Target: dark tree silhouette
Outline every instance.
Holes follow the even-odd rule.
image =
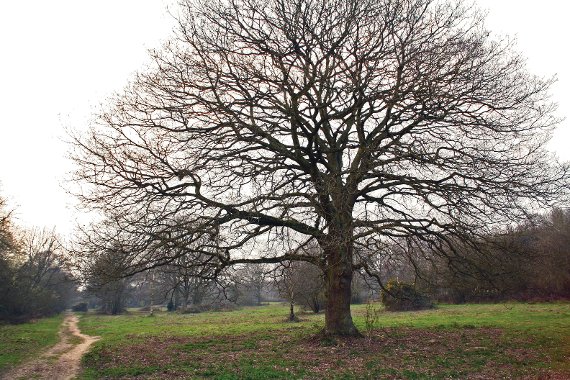
[[[5,199],[0,196],[0,257],[5,258],[11,250],[13,250],[17,244],[16,244],[12,229],[11,222],[11,212],[6,209],[6,203]]]
[[[74,179],[86,184],[81,196],[87,204],[106,213],[132,242],[130,264],[138,270],[168,263],[199,235],[210,237],[202,252],[218,270],[234,264],[307,261],[322,267],[326,282],[326,334],[357,335],[350,313],[351,283],[354,270],[373,272],[373,254],[382,255],[382,245],[391,239],[411,236],[444,244],[449,237],[470,236],[524,216],[528,208],[548,204],[559,194],[567,178],[567,167],[556,162],[543,148],[556,121],[547,91],[552,81],[528,75],[523,58],[513,50],[510,40],[493,40],[485,28],[482,13],[460,1],[410,0],[206,0],[181,2],[176,35],[159,51],[153,52],[154,66],[138,75],[131,86],[113,100],[87,135],[76,139],[73,157],[79,166]],[[303,248],[316,242],[321,248],[318,255],[306,254]]]
[[[83,260],[79,268],[82,272],[87,293],[95,295],[101,302],[100,312],[114,315],[122,313],[125,309],[129,288],[129,282],[127,278],[128,256],[125,254],[124,247],[119,246],[116,242],[111,242],[112,246],[90,257],[89,260]]]
[[[5,201],[0,196],[0,320],[5,320],[13,322],[23,322],[30,319],[54,314],[63,311],[67,306],[69,300],[75,295],[76,285],[67,269],[67,262],[58,238],[54,231],[34,229],[26,230],[12,226],[11,215],[5,208]]]

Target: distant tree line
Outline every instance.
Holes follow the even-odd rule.
[[[91,254],[80,269],[84,280],[83,298],[87,301],[89,307],[105,314],[120,314],[130,307],[150,311],[152,306],[166,306],[167,310],[188,313],[217,310],[226,310],[244,306],[259,306],[266,302],[275,301],[286,301],[293,307],[316,313],[326,310],[325,284],[322,271],[318,266],[305,262],[292,262],[273,265],[245,264],[230,268],[219,274],[205,272],[203,267],[197,263],[196,252],[187,252],[169,263],[150,270],[133,274],[128,270],[129,264],[124,260],[130,256],[117,247],[109,250]],[[353,284],[352,303],[362,303],[369,299],[371,295],[379,293],[378,288],[370,285],[371,280],[363,275],[357,275]]]
[[[12,223],[11,213],[6,208],[5,200],[0,197],[0,320],[12,322],[23,322],[32,318],[47,316],[63,311],[68,305],[70,300],[75,296],[76,286],[66,268],[63,250],[57,237],[53,231],[45,230],[18,230]]]
[[[243,265],[214,278],[200,272],[190,265],[189,257],[182,257],[168,265],[133,275],[119,271],[119,259],[114,260],[104,254],[97,257],[84,271],[85,288],[83,294],[90,307],[106,314],[120,314],[130,307],[150,311],[153,307],[166,306],[167,310],[188,313],[217,310],[227,310],[242,306],[259,306],[264,302],[281,300],[277,289],[269,273],[269,269],[261,266]]]
[[[412,288],[419,293],[413,303],[432,305],[424,296],[434,301],[455,303],[468,302],[539,299],[543,300],[569,298],[570,291],[570,209],[555,209],[548,214],[532,216],[527,222],[490,235],[463,241],[450,238],[444,241],[414,238],[395,240],[381,246],[370,245],[368,249],[383,249],[383,255],[371,255],[366,252],[356,252],[365,256],[384,258],[368,264],[378,276],[371,276],[364,271],[357,271],[353,280],[351,303],[361,303],[382,298],[394,302],[402,294],[410,294]],[[209,310],[224,310],[240,306],[256,306],[268,301],[286,301],[290,307],[290,319],[296,319],[294,309],[299,308],[317,313],[327,309],[324,273],[316,264],[296,261],[262,265],[245,263],[216,274],[215,267],[204,264],[208,257],[201,254],[203,249],[197,240],[194,250],[170,252],[170,262],[145,271],[132,274],[131,255],[117,243],[107,250],[90,252],[80,270],[85,281],[85,295],[91,307],[109,314],[119,314],[129,307],[140,307],[150,309],[152,305],[166,306],[169,311],[194,312]],[[321,249],[317,245],[307,248],[307,255],[319,255],[308,251]],[[81,248],[88,246],[88,241],[84,240]]]
[[[394,279],[412,284],[418,289],[438,301],[455,303],[485,301],[518,300],[550,300],[570,298],[570,209],[557,208],[547,214],[533,216],[526,222],[471,242],[451,240],[445,255],[438,255],[441,246],[434,247],[438,242],[415,239],[402,240],[399,244],[392,245],[390,254],[385,261],[378,264],[382,267],[383,279]]]

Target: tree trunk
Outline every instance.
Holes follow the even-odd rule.
[[[201,305],[203,300],[204,296],[203,284],[196,284],[192,292],[192,304],[196,306],[197,306]]]
[[[326,293],[327,303],[325,313],[325,334],[339,336],[360,336],[360,334],[354,325],[352,320],[350,308],[351,296],[351,286],[353,274],[352,263],[352,247],[347,244],[341,244],[330,248],[324,250],[327,258],[326,277]]]
[[[184,286],[181,293],[182,300],[181,301],[181,310],[182,312],[186,312],[187,310],[190,297],[190,290],[188,287]]]
[[[290,302],[290,310],[289,321],[296,321],[297,319],[294,312],[294,303],[292,302]]]

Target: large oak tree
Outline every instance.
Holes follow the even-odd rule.
[[[507,40],[493,39],[485,27],[483,14],[461,1],[413,0],[190,0],[181,2],[176,33],[163,48],[153,53],[154,63],[105,109],[87,135],[76,139],[74,157],[79,166],[75,178],[87,184],[81,195],[86,203],[105,212],[117,224],[114,233],[130,243],[131,265],[143,268],[168,263],[205,236],[200,263],[220,269],[239,263],[270,263],[300,260],[318,265],[325,272],[327,303],[325,332],[344,336],[357,334],[350,314],[351,282],[355,269],[373,270],[371,253],[381,255],[384,242],[411,236],[444,245],[447,239],[476,235],[524,215],[527,208],[549,203],[560,193],[567,178],[567,167],[557,163],[543,148],[556,121],[547,91],[552,82],[527,74],[524,60]],[[104,229],[93,231],[105,237]],[[321,249],[306,249],[316,243]]]

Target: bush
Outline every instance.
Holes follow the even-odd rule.
[[[72,311],[77,312],[87,312],[88,310],[88,304],[85,302],[81,302],[83,303],[79,303],[72,306]]]
[[[404,311],[430,309],[434,307],[434,306],[430,299],[426,296],[417,291],[413,285],[395,280],[390,280],[386,286],[386,291],[382,292],[381,300],[387,311]]]
[[[208,309],[206,305],[188,305],[186,308],[180,309],[178,311],[183,314],[193,314],[200,313],[206,311],[208,311]]]

